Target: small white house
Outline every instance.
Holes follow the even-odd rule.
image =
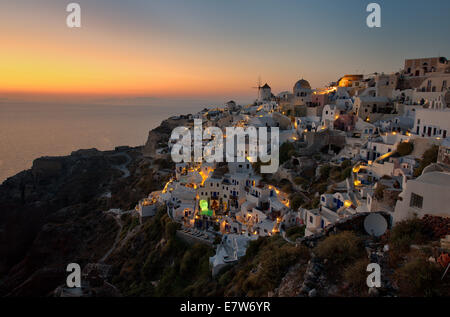
[[[401,199],[397,201],[394,214],[394,222],[398,222],[415,216],[422,217],[427,214],[435,216],[450,217],[450,173],[433,171],[428,173],[424,172],[421,176],[416,179],[407,181],[404,190],[399,196]]]

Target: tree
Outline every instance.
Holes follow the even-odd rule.
[[[331,166],[327,164],[320,167],[320,174],[321,178],[326,179],[328,179],[330,175],[331,167]]]
[[[426,151],[425,151],[419,164],[419,167],[414,170],[414,176],[416,177],[420,176],[425,168],[429,165],[433,163],[437,162],[437,160],[439,148],[437,145],[434,145]]]
[[[446,285],[441,279],[442,272],[438,265],[431,263],[424,258],[416,258],[405,264],[394,272],[394,279],[399,287],[399,292],[401,296],[410,297],[415,297],[419,296],[424,297],[438,296],[443,297],[448,296],[448,284]]]
[[[413,144],[409,142],[403,142],[399,144],[396,151],[400,156],[405,156],[411,154],[414,148]]]
[[[296,211],[304,202],[304,200],[302,196],[298,194],[296,194],[291,201],[291,206],[294,211]]]
[[[279,155],[280,159],[280,164],[282,164],[289,160],[291,157],[291,156],[295,155],[295,149],[293,144],[289,142],[284,142],[280,147]]]

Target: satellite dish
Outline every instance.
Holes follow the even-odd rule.
[[[382,236],[386,231],[388,226],[388,224],[386,220],[382,215],[375,213],[374,213],[367,216],[366,217],[364,221],[364,227],[367,233],[373,236],[378,237]]]

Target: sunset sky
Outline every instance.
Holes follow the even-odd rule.
[[[270,85],[275,93],[291,89],[296,80],[303,77],[314,87],[321,87],[347,73],[393,72],[400,69],[405,58],[441,56],[450,57],[450,0],[410,0],[378,1],[382,7],[382,28],[370,29],[364,24],[368,14],[365,9],[369,1],[354,0],[330,1],[203,0],[134,0],[130,1],[110,0],[78,0],[82,10],[82,29],[69,29],[66,25],[66,5],[72,1],[50,0],[4,1],[0,1],[0,98],[36,98],[69,96],[128,97],[177,97],[208,98],[216,97],[249,99],[255,96],[254,86],[259,75]]]

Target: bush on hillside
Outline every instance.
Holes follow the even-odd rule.
[[[322,241],[315,247],[314,252],[318,257],[324,259],[328,259],[332,263],[337,265],[346,264],[359,258],[365,254],[365,250],[362,241],[355,233],[349,231],[346,231],[330,236],[326,238]]]
[[[286,235],[291,241],[295,241],[298,238],[300,238],[304,236],[305,232],[305,226],[295,226],[288,228],[286,231]]]
[[[414,170],[414,176],[416,177],[420,176],[425,168],[429,165],[437,162],[437,160],[439,148],[437,145],[435,145],[431,147],[431,148],[424,152],[424,153],[418,167]]]
[[[296,246],[288,244],[279,236],[260,238],[258,240],[250,242],[245,255],[234,269],[234,276],[230,282],[229,276],[225,279],[229,282],[225,289],[225,296],[267,296],[268,292],[272,291],[276,288],[291,266],[299,262],[306,264],[309,259],[309,250],[303,246]],[[232,273],[224,273],[228,275]]]
[[[411,154],[414,149],[413,143],[409,142],[401,142],[397,147],[397,148],[396,152],[401,156],[405,156]]]
[[[426,235],[426,229],[423,223],[420,219],[410,219],[397,223],[393,228],[390,234],[389,240],[393,247],[403,251],[408,251],[411,244],[420,244],[426,242],[428,239]]]
[[[293,144],[289,142],[284,142],[280,147],[279,151],[279,155],[280,165],[284,163],[290,159],[294,154],[295,156],[295,148]]]
[[[345,269],[343,275],[343,281],[348,283],[353,296],[362,296],[368,292],[367,279],[368,274],[367,269],[369,262],[368,258],[363,258],[358,260],[354,263],[349,264]]]
[[[426,297],[437,296],[442,297],[450,295],[450,283],[449,285],[450,278],[447,276],[444,280],[440,280],[444,270],[439,265],[429,262],[424,258],[416,258],[397,269],[394,274],[394,278],[399,289],[399,295],[409,297]]]
[[[295,212],[304,202],[303,196],[297,194],[292,198],[291,203],[291,207]]]

